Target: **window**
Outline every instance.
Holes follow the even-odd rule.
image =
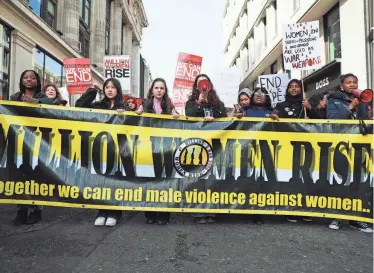
[[[249,42],[249,49],[248,47],[249,53],[248,53],[249,55],[249,63],[251,68],[255,62],[255,45],[254,36],[254,32],[252,31],[251,35],[250,33]]]
[[[46,52],[39,48],[34,48],[34,70],[40,75],[42,87],[48,84],[54,84],[58,87],[61,87],[64,83],[63,64],[58,61]]]
[[[0,23],[0,99],[8,99],[9,97],[9,79],[10,65],[9,67],[10,61],[10,49],[11,29]]]
[[[340,26],[340,22],[339,3],[329,11],[324,17],[324,33],[325,33],[324,37],[326,45],[327,57],[328,63],[338,58],[341,58],[341,39]]]
[[[277,0],[276,0],[273,2],[274,12],[274,21],[275,25],[274,28],[275,32],[274,35],[277,35],[278,33],[278,24],[277,20],[278,22],[277,9]]]
[[[277,61],[275,61],[270,67],[270,74],[277,74]]]
[[[249,55],[248,49],[249,47],[248,42],[247,42],[244,48],[244,65],[245,71],[248,71],[249,67],[249,62],[248,53]]]
[[[90,16],[91,4],[91,0],[80,0],[80,18],[89,28],[90,24]]]
[[[29,0],[29,6],[35,14],[43,19],[51,28],[55,29],[56,27],[57,4],[57,0]]]
[[[300,6],[300,0],[293,0],[293,10],[296,11]]]
[[[267,44],[267,23],[266,16],[261,20],[263,20],[264,30],[264,45],[266,48]]]
[[[41,17],[41,4],[42,0],[29,0],[29,6],[31,10],[32,8],[32,10],[37,16]]]
[[[90,18],[91,0],[80,0],[80,16],[79,33],[80,53],[83,57],[88,58],[89,58],[89,47],[90,33],[89,29],[90,23]]]
[[[81,55],[86,58],[89,58],[89,36],[90,36],[88,32],[84,29],[79,31],[79,35],[80,51]]]
[[[56,28],[56,3],[53,1],[50,0],[46,1],[46,8],[44,11],[44,19],[48,25],[54,29]]]
[[[110,0],[106,0],[106,20],[105,37],[105,55],[107,55],[109,54],[110,40],[110,22],[111,6],[111,2]],[[122,39],[121,40],[122,42]]]

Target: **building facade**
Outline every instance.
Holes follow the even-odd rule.
[[[372,6],[372,0],[258,0],[227,0],[223,20],[223,37],[226,66],[239,68],[241,72],[241,81],[240,88],[248,87],[252,89],[256,87],[258,76],[264,74],[287,73],[293,78],[304,79],[305,89],[308,98],[315,97],[315,94],[334,90],[339,88],[339,78],[341,74],[352,72],[359,77],[359,88],[366,88],[371,86],[372,71],[368,59],[370,45],[368,41],[369,33],[368,26],[369,22],[364,15],[365,10],[369,11],[369,1]],[[319,70],[303,71],[285,71],[283,63],[282,42],[282,24],[310,21],[319,21],[320,29],[320,43],[323,53],[322,60],[323,65]]]
[[[101,87],[104,81],[103,70],[103,55],[131,55],[132,59],[131,70],[131,95],[138,96],[141,92],[141,69],[140,63],[142,59],[140,55],[140,50],[143,28],[148,26],[146,14],[141,0],[0,0],[0,96],[6,100],[13,93],[17,92],[19,88],[19,78],[22,72],[27,69],[35,69],[42,79],[42,84],[53,83],[62,88],[66,85],[63,68],[63,58],[89,58],[91,61],[93,81],[94,85]],[[77,96],[70,97],[73,106]]]

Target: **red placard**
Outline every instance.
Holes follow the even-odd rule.
[[[66,81],[66,86],[69,94],[77,94],[84,93],[87,89],[93,85],[92,79],[92,75],[90,61],[89,59],[77,58],[71,59],[64,59],[63,63],[64,65],[64,69]]]
[[[197,75],[201,73],[202,58],[203,57],[185,53],[179,53],[174,82],[173,89],[173,95],[172,93],[173,102],[177,110],[184,110],[185,104],[191,92],[194,81]]]

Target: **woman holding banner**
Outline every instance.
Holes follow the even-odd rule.
[[[185,109],[186,116],[193,117],[200,117],[204,118],[204,121],[212,121],[216,118],[220,118],[227,117],[227,114],[224,103],[220,100],[217,94],[209,77],[205,74],[201,74],[196,77],[194,82],[192,92],[186,104]],[[196,223],[202,224],[211,223],[215,223],[215,214],[193,214]]]
[[[358,98],[354,96],[353,91],[358,90],[358,78],[353,74],[349,73],[349,74],[342,75],[340,79],[341,83],[340,85],[341,91],[337,91],[330,94],[328,101],[327,110],[327,119],[358,119],[365,120],[369,119],[369,107],[368,103],[363,102]],[[349,220],[349,226],[354,229],[367,233],[373,233],[373,229],[372,225],[364,222]],[[333,230],[339,230],[343,223],[342,219],[335,219],[329,224],[329,228]],[[352,186],[354,185],[352,182]]]
[[[12,95],[10,98],[11,101],[17,101],[30,103],[53,104],[53,101],[45,96],[41,91],[41,81],[38,73],[33,70],[25,70],[20,77],[20,91]],[[42,206],[30,205],[18,205],[18,209],[17,214],[12,223],[17,226],[24,224],[34,224],[42,220]],[[27,163],[23,162],[19,169],[23,169],[22,173],[27,173],[26,168],[30,169],[31,167]]]
[[[254,91],[251,96],[251,100],[250,98],[251,103],[249,107],[247,108],[245,113],[245,117],[269,117],[273,110],[270,97],[268,92],[266,88],[262,88],[258,87]]]
[[[63,99],[61,94],[58,89],[54,84],[49,84],[45,86],[43,90],[43,95],[53,100],[54,104],[57,105],[66,106],[67,102],[67,101]]]
[[[103,86],[104,94],[104,98],[98,102],[94,102],[97,95],[98,90],[95,88],[89,88],[77,101],[75,105],[76,107],[89,108],[100,109],[113,110],[117,110],[117,112],[122,112],[125,108],[125,104],[123,100],[122,88],[120,82],[116,79],[110,78],[105,81]],[[120,210],[99,210],[98,214],[94,223],[94,226],[104,226],[112,227],[117,225],[117,223],[121,217],[122,213]]]
[[[307,99],[303,99],[302,92],[301,93],[302,84],[300,80],[296,79],[292,79],[287,86],[286,92],[285,101],[277,104],[274,110],[270,116],[271,119],[276,120],[280,118],[294,118],[298,119],[303,118],[308,118],[312,111],[314,112]],[[301,219],[306,222],[311,222],[313,218],[305,216],[301,217],[295,216],[287,216],[287,221],[294,223],[298,222],[298,219],[302,218]]]
[[[243,88],[245,89],[240,90],[238,94],[238,104],[236,104],[234,105],[234,109],[233,116],[240,118],[244,116],[246,111],[249,107],[250,106],[250,102],[251,96],[253,92],[249,89],[247,88]]]
[[[138,114],[141,114],[143,110],[147,113],[161,114],[166,115],[172,115],[176,119],[180,117],[179,113],[175,109],[173,104],[168,94],[168,90],[166,82],[163,78],[156,78],[152,83],[148,93],[143,107],[141,106],[137,111]],[[170,217],[170,213],[168,212],[147,211],[145,214],[146,219],[146,223],[151,224],[155,224],[164,225],[168,224]]]

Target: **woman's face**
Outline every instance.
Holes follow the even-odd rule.
[[[105,87],[104,93],[105,91],[105,96],[109,99],[113,99],[117,97],[118,91],[115,87],[113,83],[110,80]]]
[[[353,77],[349,77],[347,78],[346,78],[341,86],[341,87],[346,93],[351,94],[352,92],[352,90],[354,90],[358,88],[358,82],[357,78]]]
[[[202,91],[198,89],[199,83],[204,80],[208,80],[207,77],[203,76],[199,77],[197,81],[196,86],[200,93],[201,91],[202,93]]]
[[[155,98],[160,99],[162,99],[165,94],[166,90],[164,83],[162,81],[158,81],[156,82],[155,82],[152,90],[152,94]]]
[[[288,93],[292,96],[298,96],[301,92],[301,88],[297,82],[292,82],[290,86],[289,85]]]
[[[49,88],[48,86],[45,92],[46,96],[51,99],[55,99],[57,95],[57,92],[53,86],[49,86]]]
[[[266,94],[260,90],[256,91],[255,91],[253,99],[254,100],[254,104],[259,105],[264,105],[266,101]]]
[[[243,95],[240,95],[239,99],[239,103],[241,107],[246,107],[250,105],[250,99],[247,95],[241,94]]]
[[[31,71],[29,71],[25,73],[22,80],[23,84],[23,86],[27,89],[32,89],[36,87],[37,85],[37,81],[35,73]]]

